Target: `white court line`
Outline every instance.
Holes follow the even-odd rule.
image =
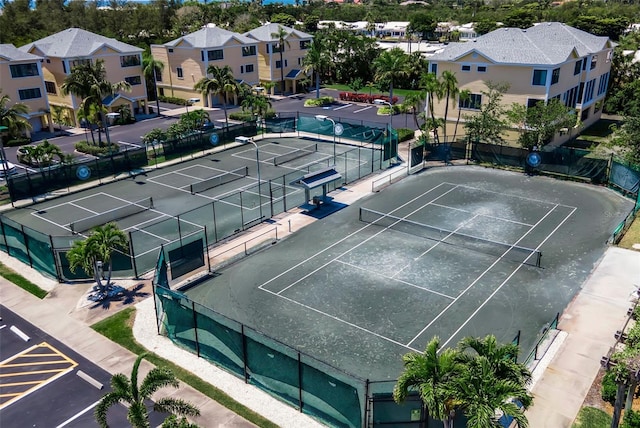
[[[554,211],[559,205],[555,204],[553,208],[550,210],[527,232],[498,258],[484,271],[473,281],[446,307],[419,332],[408,344],[409,346],[415,341],[432,325],[449,309],[462,297],[492,269],[496,264],[502,260],[502,257],[523,239],[536,227]],[[517,269],[519,269],[523,264],[520,264]]]
[[[68,205],[71,205],[79,209],[81,209],[89,212],[95,215],[96,214],[98,214],[98,212],[92,210],[78,205],[74,202],[69,202]]]
[[[349,266],[355,269],[361,270],[368,273],[379,276],[383,278],[398,282],[416,288],[453,300],[455,298],[449,295],[432,290],[400,279],[398,279],[392,276],[388,276],[378,272],[374,271],[349,263],[340,260],[336,260],[336,262]]]
[[[170,215],[154,209],[150,209],[146,211],[148,211],[153,212],[161,215],[153,219],[151,220],[154,220],[164,217],[169,217],[178,219],[178,217]],[[188,224],[195,226],[199,228],[202,228],[202,226],[192,222],[190,222],[181,218],[180,217],[179,221],[182,221]],[[130,202],[124,199],[111,195],[111,197],[112,197],[119,200],[130,203]],[[144,224],[149,222],[149,220],[146,221],[139,224]],[[135,226],[138,224],[134,225]]]
[[[573,209],[578,209],[572,206],[561,204],[556,204],[541,200],[530,198],[518,195],[508,194],[501,192],[494,191],[476,188],[471,186],[466,185],[458,184],[459,187],[466,188],[480,192],[484,192],[488,193],[497,194],[503,196],[511,197],[540,203],[547,205],[554,205],[568,208]],[[448,184],[455,185],[454,183],[446,183]]]
[[[332,109],[335,111],[336,111],[346,108],[351,107],[351,104],[346,104],[344,105],[343,105],[339,107]]]
[[[465,221],[461,224],[453,231],[452,231],[446,236],[441,240],[436,242],[436,243],[421,254],[418,257],[414,258],[414,263],[437,247],[439,244],[443,243],[448,238],[457,233],[457,231],[464,227],[469,223],[479,216],[477,214],[471,218]],[[404,271],[403,270],[413,265],[409,263],[396,272],[392,277],[394,277],[398,274]],[[401,221],[399,220],[394,223],[394,225]],[[385,229],[392,230],[389,226]]]
[[[368,110],[369,109],[373,108],[373,106],[369,106],[356,110],[354,110],[353,113],[357,113]]]
[[[101,400],[97,401],[86,408],[82,410],[75,415],[58,425],[56,428],[61,428],[69,424],[87,412],[95,407],[99,404]]]
[[[288,269],[260,285],[257,289],[262,289],[266,285],[272,282],[291,271],[296,269],[311,260],[346,240],[372,225],[373,224],[368,224],[353,232],[336,242],[325,248]],[[398,207],[390,213],[392,213],[398,210],[420,198],[443,185],[445,183],[441,183],[434,187],[417,196],[413,199]],[[269,290],[263,289],[267,291]]]
[[[356,245],[343,252],[326,263],[315,269],[306,275],[300,278],[277,293],[279,295],[308,277],[313,275],[333,262],[376,237],[381,234],[389,228],[384,228],[370,237],[365,239]],[[455,190],[457,188],[455,187],[450,189],[441,195],[435,198],[434,201],[442,197]],[[372,226],[374,224],[372,223],[349,235],[350,236],[364,229],[368,226]],[[428,204],[428,203],[408,214],[410,215],[421,209]],[[331,246],[338,244],[336,243]],[[341,242],[341,240],[337,242]]]
[[[389,342],[415,352],[421,352],[420,350],[412,348],[397,341],[387,337],[364,328],[360,326],[339,318],[333,315],[326,313],[315,308],[304,304],[290,298],[281,295],[267,289],[262,289],[265,291],[281,298],[305,308],[306,309],[317,313],[347,325],[364,332],[372,335]]]
[[[494,291],[467,319],[449,338],[441,347],[443,349],[471,320],[495,295],[518,271],[522,268],[523,264],[520,264]],[[548,234],[548,236],[534,249],[538,250],[569,218],[576,210],[578,208],[573,208],[571,212]]]
[[[521,222],[500,217],[483,214],[476,213],[472,211],[462,209],[435,203],[431,205],[453,210],[477,215],[483,217],[502,221],[516,224],[530,227],[534,226],[532,224]]]

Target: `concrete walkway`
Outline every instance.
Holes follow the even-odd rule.
[[[615,343],[614,333],[623,327],[627,311],[633,304],[633,299],[637,297],[636,291],[640,285],[640,252],[611,247],[606,252],[600,263],[586,282],[581,291],[563,312],[559,324],[564,340],[555,354],[551,355],[544,371],[533,387],[534,405],[527,411],[526,415],[532,428],[558,428],[571,427],[600,368],[600,360]]]

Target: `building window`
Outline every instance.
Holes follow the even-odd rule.
[[[480,94],[470,94],[469,98],[466,100],[459,100],[459,108],[464,109],[480,110],[482,102],[482,95]]]
[[[576,86],[576,87],[566,91],[564,95],[565,106],[569,107],[570,108],[575,108],[577,103],[577,98],[579,87],[580,86]]]
[[[304,50],[309,49],[310,45],[311,45],[311,41],[307,40],[302,40],[299,45],[301,50]]]
[[[608,83],[610,72],[606,73],[599,77],[601,78],[600,79],[597,94],[599,96],[606,92],[608,85]]]
[[[240,73],[243,74],[244,74],[244,67],[242,64],[240,67]]]
[[[578,75],[581,71],[582,67],[582,58],[575,63],[574,70],[574,75]]]
[[[162,74],[160,70],[155,70],[155,74],[156,82],[162,82]]]
[[[582,122],[586,121],[586,120],[589,116],[590,111],[590,107],[583,110],[582,109],[581,116],[581,120]]]
[[[173,53],[174,49],[173,51],[173,48],[169,48],[168,51],[169,53]]]
[[[124,80],[132,86],[139,85],[141,85],[141,77],[139,76],[131,76],[129,77],[125,77],[125,79]]]
[[[430,72],[437,75],[438,65],[437,63],[432,63],[430,66]]]
[[[542,102],[544,105],[544,100],[538,99],[534,99],[530,98],[528,99],[527,100],[527,108],[531,108],[535,107],[538,103]]]
[[[72,60],[71,63],[71,69],[73,69],[75,67],[82,65],[91,65],[92,63],[91,59],[79,59],[75,60]]]
[[[254,72],[254,65],[252,64],[247,64],[245,67],[245,71],[246,73],[250,73]]]
[[[178,79],[183,79],[183,69],[181,67],[177,67],[177,69],[176,70]]]
[[[279,43],[273,43],[271,46],[271,52],[274,53],[285,52],[285,48],[283,43],[282,45]]]
[[[277,60],[275,66],[276,69],[282,68],[282,62],[279,60]]]
[[[469,65],[462,65],[461,68],[462,71],[466,71],[467,72],[471,70],[471,66]]]
[[[57,92],[55,83],[50,81],[45,81],[45,88],[47,93],[55,95]]]
[[[597,55],[593,55],[591,59],[590,70],[593,70],[597,65],[598,57]]]
[[[595,86],[595,79],[591,79],[586,85],[584,94],[584,101],[585,103],[590,101],[593,99]]]
[[[551,85],[557,84],[559,82],[560,72],[560,68],[557,68],[552,71]]]
[[[166,96],[165,95],[164,88],[158,88],[159,90],[159,95],[162,97]]]
[[[64,74],[67,74],[67,70],[66,61],[63,60],[62,62],[63,70]]]
[[[37,63],[27,63],[29,64],[10,65],[10,69],[12,78],[17,78],[33,76],[37,76],[39,75]]]
[[[250,56],[255,56],[256,54],[256,46],[243,46],[242,49],[242,55],[243,57]]]
[[[140,56],[138,55],[122,55],[124,56],[120,56],[121,67],[126,67],[139,66],[141,65]]]
[[[533,78],[532,85],[537,86],[546,86],[546,84],[547,70],[534,70],[533,74]]]
[[[22,89],[18,91],[20,100],[25,100],[32,99],[41,98],[41,93],[40,88],[31,88],[29,89]]]
[[[219,49],[215,50],[211,50],[207,51],[207,57],[208,61],[212,61],[223,60],[224,58],[223,50],[222,49]]]
[[[485,66],[478,66],[477,69],[477,71],[483,73],[487,71],[487,67]]]

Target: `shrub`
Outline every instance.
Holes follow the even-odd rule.
[[[80,152],[94,156],[104,156],[113,153],[117,153],[119,150],[119,146],[112,142],[110,147],[106,145],[102,146],[98,146],[90,144],[85,141],[81,141],[75,144],[75,149]]]
[[[640,322],[636,321],[636,322],[632,328],[627,332],[627,337],[625,341],[625,344],[629,347],[633,347],[631,348],[638,346],[640,343]]]
[[[640,428],[640,412],[638,411],[628,410],[630,411],[626,411],[624,417],[623,422],[621,426],[623,428]]]
[[[617,389],[617,385],[615,381],[615,374],[611,371],[607,371],[602,379],[601,392],[601,396],[603,400],[612,404],[613,405],[615,401]]]
[[[339,92],[339,100],[374,104],[375,100],[379,99],[392,104],[396,104],[398,101],[398,97],[394,96],[392,102],[388,96],[378,95],[371,95],[358,93],[346,92]]]
[[[158,101],[165,102],[180,105],[184,105],[185,107],[188,103],[187,100],[181,98],[173,97],[160,96]]]
[[[404,128],[400,128],[396,130],[398,133],[398,138],[399,142],[401,142],[409,140],[414,138],[415,136],[415,131],[411,129]]]
[[[17,138],[12,138],[5,142],[5,146],[8,147],[13,147],[25,145],[31,143],[31,139],[26,137],[15,137]]]
[[[237,112],[233,112],[229,114],[229,118],[232,120],[242,121],[243,122],[247,122],[255,120],[255,119],[252,113],[248,111],[241,111]]]
[[[328,106],[334,103],[335,101],[333,97],[325,96],[315,99],[307,99],[303,105],[307,107],[311,106],[315,107],[324,106]]]

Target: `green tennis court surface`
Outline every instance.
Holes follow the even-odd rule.
[[[216,272],[216,277],[184,292],[191,299],[310,356],[360,378],[374,380],[396,379],[402,368],[401,356],[410,351],[421,351],[434,335],[440,336],[445,346],[454,346],[464,335],[481,336],[491,333],[508,343],[521,331],[521,348],[528,353],[543,325],[568,304],[603,253],[611,232],[634,204],[608,189],[473,167],[432,170],[401,181],[299,231],[270,248]],[[382,213],[387,220],[378,222],[372,212]],[[362,222],[361,208],[367,209]]]

